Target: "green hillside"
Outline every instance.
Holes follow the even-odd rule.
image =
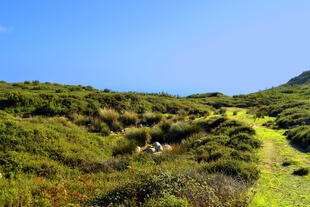
[[[187,97],[173,96],[165,93],[153,94],[129,92],[125,93],[114,92],[107,89],[101,91],[89,86],[76,86],[25,81],[24,83],[12,83],[0,82],[0,206],[190,206],[248,206],[259,202],[264,207],[266,198],[259,194],[253,198],[253,189],[272,191],[269,185],[256,186],[262,182],[261,177],[270,180],[276,171],[267,172],[262,167],[262,156],[270,156],[270,147],[284,137],[280,133],[287,131],[285,135],[291,143],[301,145],[301,151],[307,149],[310,144],[310,87],[309,72],[305,72],[287,83],[278,87],[256,93],[231,97],[218,93],[193,94]],[[283,174],[283,180],[289,175]],[[268,140],[268,133],[273,135]],[[291,181],[295,182],[294,177],[290,177]]]

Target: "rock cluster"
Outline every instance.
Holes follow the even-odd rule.
[[[171,151],[172,149],[172,147],[168,144],[161,145],[159,142],[155,142],[151,145],[148,146],[142,151],[147,153],[159,155],[160,154],[164,151]],[[137,149],[136,151],[138,151]]]

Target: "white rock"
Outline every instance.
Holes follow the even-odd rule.
[[[172,149],[172,147],[168,144],[164,144],[163,146],[163,150],[166,151],[171,151]]]
[[[154,142],[153,145],[156,151],[158,152],[163,150],[163,148],[159,142]]]
[[[141,147],[137,146],[135,150],[136,153],[140,153],[141,151]]]

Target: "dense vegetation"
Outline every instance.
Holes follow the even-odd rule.
[[[262,146],[252,127],[238,121],[227,118],[225,107],[243,107],[256,117],[270,116],[276,118],[264,123],[267,127],[288,130],[286,134],[288,139],[306,149],[310,146],[310,90],[309,71],[281,86],[252,94],[229,97],[219,93],[196,94],[186,97],[177,97],[166,94],[124,93],[113,92],[107,89],[101,91],[88,86],[75,86],[25,81],[24,83],[12,83],[0,82],[0,206],[168,206],[247,206],[249,202],[248,189],[259,177],[257,150]],[[170,144],[171,149],[157,153],[149,153],[142,151],[155,142]],[[305,175],[309,173],[309,168],[296,170],[295,175]],[[283,166],[295,165],[292,161],[284,161]]]
[[[261,145],[252,128],[240,122],[228,119],[222,106],[237,105],[239,100],[216,93],[196,95],[182,98],[166,94],[118,93],[106,89],[101,91],[88,86],[73,86],[25,81],[24,83],[0,83],[0,206],[7,206],[117,206],[121,205],[128,206],[246,206],[249,200],[247,196],[249,187],[259,177],[258,160],[255,152]],[[172,145],[170,150],[159,153],[136,152],[139,145],[144,150],[147,145],[156,141]]]

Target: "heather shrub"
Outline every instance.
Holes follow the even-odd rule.
[[[310,145],[310,126],[302,126],[295,128],[289,131],[287,138],[293,143],[297,144],[304,148],[308,148],[306,147]]]
[[[201,129],[198,125],[194,124],[190,124],[183,122],[179,122],[175,124],[174,123],[166,136],[166,141],[169,142],[181,142],[181,140],[186,138],[191,135],[197,133],[201,131]]]
[[[159,124],[159,126],[164,133],[166,133],[171,129],[172,125],[173,124],[171,120],[166,119],[162,119],[162,120]]]
[[[253,183],[251,182],[253,182],[259,178],[259,174],[260,172],[256,165],[242,161],[238,160],[228,159],[220,159],[215,162],[206,163],[202,168],[205,171],[209,173],[221,173],[230,176],[234,177],[237,179],[241,179],[247,182]]]
[[[294,170],[293,175],[304,176],[308,175],[310,172],[310,168],[309,167],[305,168],[307,167],[302,167],[296,170]]]
[[[150,134],[152,142],[156,142],[155,141],[162,143],[164,142],[164,137],[165,135],[162,129],[158,127],[153,127],[152,129],[151,127]]]
[[[94,132],[101,133],[101,135],[106,136],[108,136],[110,134],[110,130],[109,126],[105,123],[101,121],[98,119],[92,119],[90,122],[89,126],[89,130],[90,132]]]
[[[181,142],[183,146],[187,149],[189,149],[193,148],[195,144],[198,144],[196,143],[195,142],[195,141],[204,137],[206,135],[202,132],[198,132],[198,133],[193,134],[187,138],[182,140]]]
[[[117,145],[113,147],[112,151],[112,155],[114,156],[126,154],[130,154],[134,152],[137,146],[136,142],[134,141],[136,140],[126,140],[122,142],[117,144]]]
[[[125,113],[120,116],[120,120],[124,126],[125,127],[126,127],[130,126],[135,125],[137,124],[139,119],[138,120],[138,115],[136,113],[132,112],[128,112],[126,111]]]
[[[147,205],[149,206],[160,207],[189,207],[191,206],[186,199],[176,197],[173,195],[167,195],[157,200],[149,201]]]
[[[149,133],[149,129],[145,127],[141,128],[131,128],[126,131],[126,138],[130,139],[128,140],[133,140],[140,146],[142,146],[150,142],[151,141],[151,137]]]
[[[296,165],[298,162],[295,160],[286,159],[282,164],[282,166],[287,166]]]
[[[105,109],[99,109],[99,110],[98,114],[100,119],[105,122],[110,126],[112,126],[113,123],[118,121],[119,117],[119,113],[113,109],[109,109],[103,108]]]
[[[162,118],[162,115],[158,113],[157,113],[148,112],[144,113],[142,117],[143,123],[149,126],[151,126],[160,122]]]

